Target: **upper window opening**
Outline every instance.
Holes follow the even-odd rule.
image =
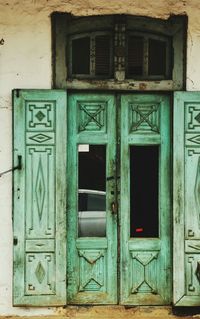
[[[67,87],[76,88],[79,83],[81,88],[86,88],[94,86],[99,83],[92,80],[102,81],[101,88],[113,88],[137,90],[143,88],[152,90],[158,88],[163,90],[178,90],[183,89],[185,72],[184,64],[185,46],[186,17],[182,16],[171,17],[167,20],[127,16],[123,15],[82,17],[76,18],[66,14],[61,14],[55,13],[52,17],[54,36],[54,83],[57,88],[63,88]],[[150,82],[144,85],[144,81]]]
[[[126,76],[128,78],[158,79],[171,79],[171,67],[172,63],[171,60],[171,56],[172,48],[170,38],[162,36],[158,36],[146,34],[139,35],[132,34],[128,36],[127,45],[127,51]]]
[[[72,52],[71,56],[72,64],[72,74],[89,74],[90,70],[90,38],[88,37],[81,37],[83,38],[73,39],[72,42]]]
[[[74,36],[70,36],[69,47],[69,68],[71,77],[78,77],[82,78],[87,77],[111,77],[113,61],[112,46],[112,42],[111,35],[105,32],[103,33],[95,32],[97,33],[85,34],[81,34]]]

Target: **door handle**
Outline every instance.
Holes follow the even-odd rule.
[[[18,155],[18,165],[7,170],[1,173],[0,172],[0,177],[5,174],[6,174],[15,170],[21,170],[22,168],[22,156],[20,155]]]
[[[112,214],[117,214],[117,204],[114,202],[112,202],[111,205],[111,210]]]

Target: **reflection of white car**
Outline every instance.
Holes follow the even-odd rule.
[[[83,189],[79,189],[79,206],[78,219],[79,237],[106,237],[106,192],[102,191]]]

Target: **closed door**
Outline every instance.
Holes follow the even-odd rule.
[[[67,299],[69,304],[105,304],[154,305],[169,304],[171,300],[171,288],[172,284],[171,275],[170,227],[171,223],[170,198],[170,110],[169,97],[164,95],[146,94],[135,94],[78,93],[69,95],[68,108],[68,132],[67,213],[67,257]]]

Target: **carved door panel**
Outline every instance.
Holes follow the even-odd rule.
[[[199,306],[200,286],[200,198],[199,194],[200,186],[200,92],[175,92],[174,119],[174,152],[174,240],[174,304],[178,306]]]
[[[161,95],[144,95],[140,94],[130,95],[96,94],[84,93],[69,96],[68,131],[68,175],[70,179],[68,187],[68,301],[72,304],[113,304],[118,303],[135,305],[140,304],[169,304],[171,300],[171,285],[170,218],[170,192],[169,187],[170,165],[170,147],[169,98]],[[86,198],[88,202],[92,195],[105,197],[104,216],[101,209],[89,208],[89,204],[81,206]],[[144,216],[140,218],[141,224],[135,218],[136,214],[140,217],[140,204],[136,206],[139,195],[135,193],[135,188],[143,189],[143,202],[147,201]],[[140,187],[148,182],[150,188]],[[102,226],[102,219],[106,220],[106,226]],[[140,184],[135,183],[136,179],[141,180]],[[144,172],[148,175],[147,181]]]
[[[21,156],[22,168],[14,171],[13,181],[14,237],[14,269],[13,292],[14,305],[48,306],[53,305],[64,305],[66,301],[66,183],[66,108],[67,96],[65,91],[49,90],[14,90],[13,95],[13,128],[14,132],[13,149],[13,158],[14,166],[18,165],[18,157]]]
[[[111,204],[115,202],[116,148],[116,118],[115,97],[111,94],[83,94],[69,95],[68,130],[68,222],[68,262],[67,266],[68,272],[68,287],[67,294],[69,303],[74,304],[117,304],[117,215],[113,213]]]
[[[169,304],[171,300],[172,279],[171,276],[170,225],[171,227],[170,204],[170,119],[169,97],[161,95],[146,95],[139,94],[135,95],[122,95],[121,102],[121,182],[120,196],[121,202],[120,208],[121,220],[121,235],[120,239],[121,251],[121,280],[120,293],[121,303],[125,304],[144,305],[150,305]]]

